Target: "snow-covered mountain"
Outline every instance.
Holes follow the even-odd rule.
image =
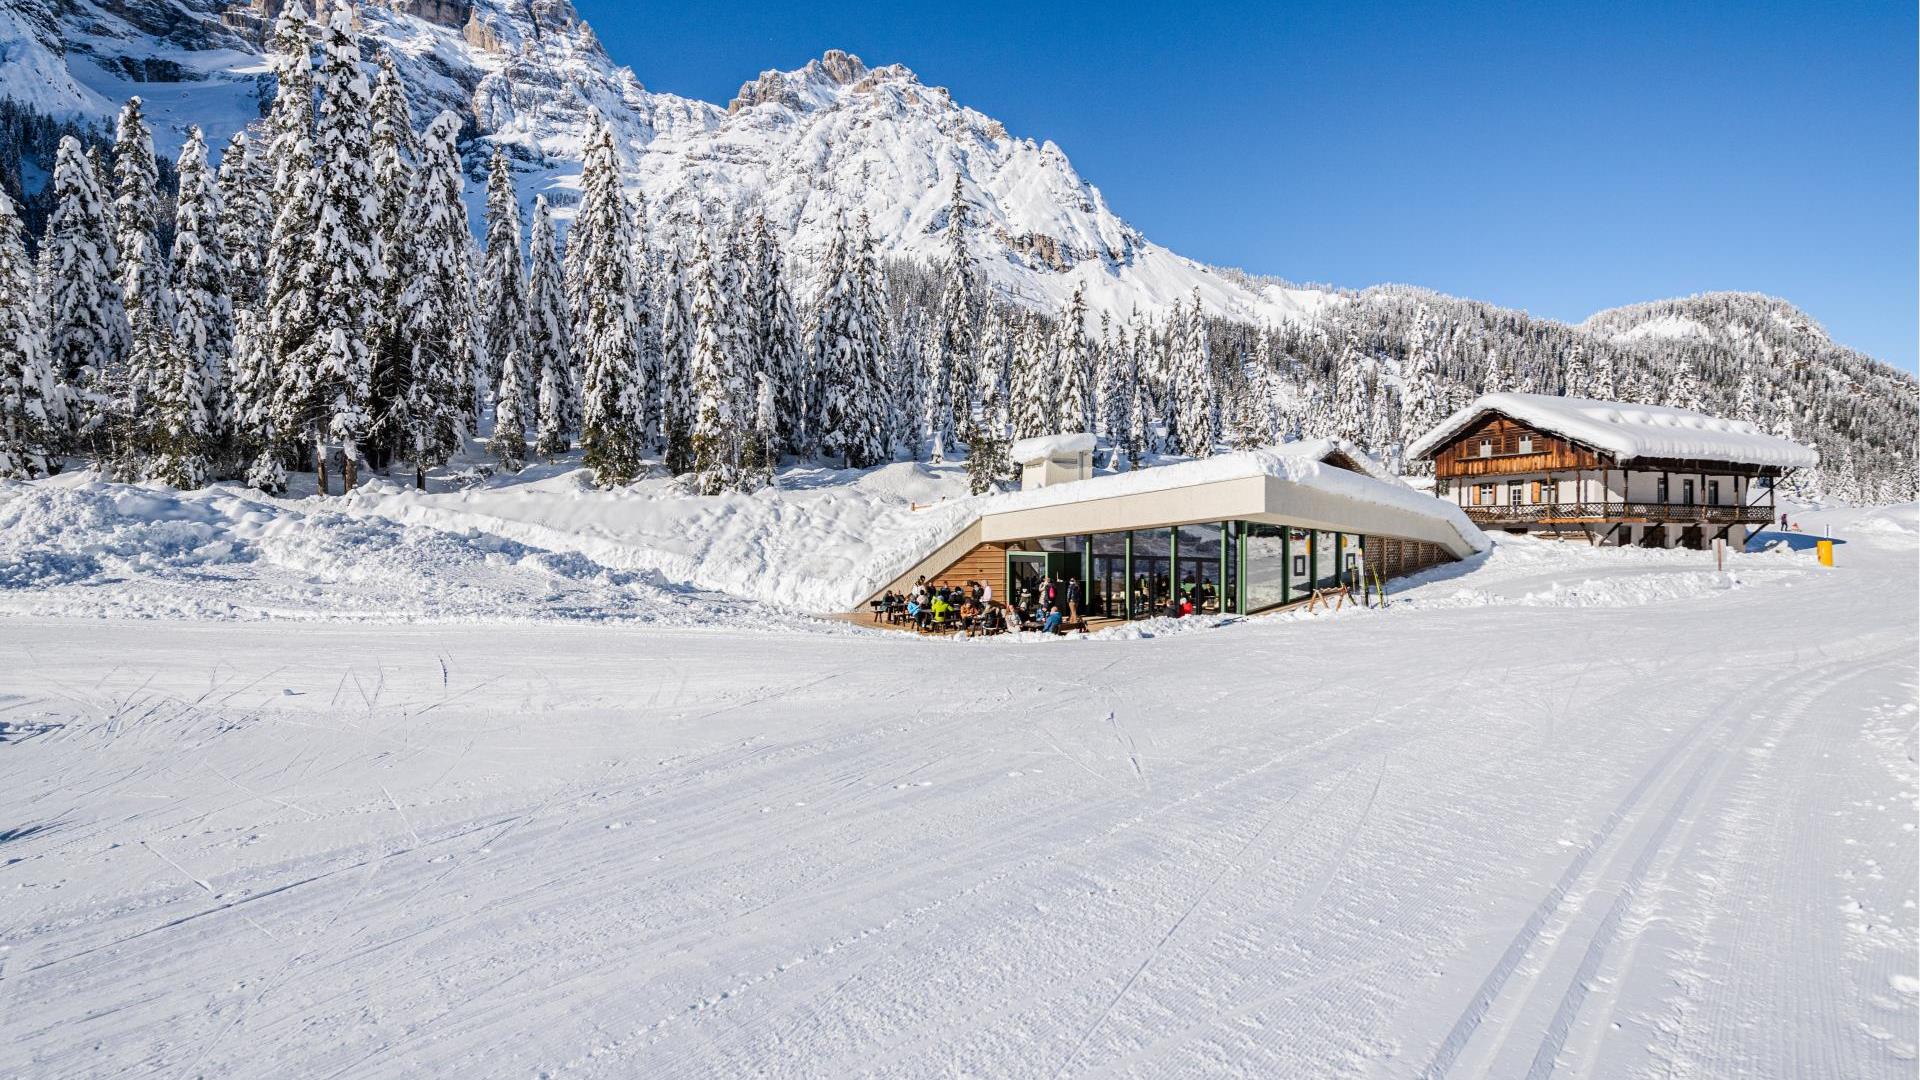
[[[385,0],[360,5],[359,16],[372,41],[392,52],[412,90],[417,123],[446,108],[465,116],[472,165],[496,143],[513,149],[525,199],[541,192],[563,207],[577,195],[580,152],[595,109],[612,122],[657,231],[671,231],[689,222],[761,210],[784,232],[790,256],[801,266],[824,251],[837,218],[864,213],[888,253],[930,260],[938,255],[953,174],[962,177],[972,251],[1001,294],[1052,311],[1082,282],[1095,308],[1153,310],[1198,291],[1217,314],[1253,321],[1290,320],[1342,301],[1334,293],[1262,283],[1202,265],[1153,243],[1115,213],[1055,144],[1020,137],[897,64],[874,68],[837,49],[795,71],[768,71],[751,80],[724,106],[648,90],[631,70],[614,62],[568,0]],[[282,0],[11,0],[0,12],[0,94],[52,115],[104,121],[128,96],[142,96],[164,153],[176,149],[191,124],[201,124],[216,143],[259,114],[262,95],[272,93],[260,47]]]

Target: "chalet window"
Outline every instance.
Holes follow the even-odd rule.
[[[1662,475],[1657,479],[1656,488],[1656,502],[1664,504],[1670,502],[1670,485],[1668,476]]]
[[[1706,500],[1709,505],[1718,505],[1720,501],[1720,485],[1718,480],[1708,480],[1706,487]]]
[[[1684,505],[1691,506],[1695,504],[1695,481],[1691,478],[1683,480],[1682,485],[1683,496],[1682,501]]]
[[[1493,444],[1491,440],[1487,439],[1482,439],[1479,445],[1479,456],[1484,458],[1493,456]]]
[[[1531,435],[1523,435],[1519,437],[1517,453],[1522,454],[1529,454],[1533,452],[1533,441]]]
[[[1509,505],[1518,505],[1522,504],[1523,486],[1521,482],[1516,481],[1509,483],[1508,498]]]
[[[1475,500],[1475,505],[1492,505],[1495,500],[1495,488],[1493,484],[1483,484],[1478,487]]]

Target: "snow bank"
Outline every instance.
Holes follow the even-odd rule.
[[[747,495],[695,496],[666,479],[649,480],[618,491],[595,491],[577,469],[530,481],[508,480],[459,492],[429,495],[387,485],[366,488],[342,500],[342,512],[452,530],[476,529],[549,550],[575,552],[613,569],[656,573],[663,578],[794,611],[824,612],[849,610],[971,522],[982,500],[966,497],[963,469],[907,463],[864,472],[800,469],[783,471],[779,487]]]
[[[827,627],[669,580],[660,574],[607,567],[578,553],[544,549],[480,530],[432,528],[353,511],[341,501],[277,500],[229,487],[180,494],[163,488],[91,482],[65,475],[50,482],[0,484],[0,611],[34,615],[252,619],[276,618],[399,621],[483,621],[572,620],[631,622],[687,628],[783,629]]]
[[[1809,447],[1760,432],[1753,424],[1678,408],[1521,393],[1486,394],[1449,416],[1406,449],[1410,457],[1425,457],[1485,413],[1496,412],[1613,455],[1621,464],[1642,458],[1686,459],[1790,468],[1814,467],[1819,455]]]

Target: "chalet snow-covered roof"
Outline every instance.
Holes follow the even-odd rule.
[[[1040,463],[1055,457],[1065,457],[1082,453],[1092,453],[1097,447],[1097,441],[1094,435],[1086,433],[1064,433],[1020,439],[1010,449],[1010,457],[1013,463],[1021,465]]]
[[[1622,464],[1638,459],[1673,459],[1790,468],[1811,467],[1819,462],[1816,450],[1760,431],[1753,424],[1679,408],[1522,393],[1487,394],[1447,417],[1408,447],[1409,457],[1428,457],[1481,417],[1494,412],[1609,454]]]

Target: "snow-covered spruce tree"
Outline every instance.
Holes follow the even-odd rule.
[[[56,467],[57,434],[47,405],[56,391],[44,331],[35,319],[33,309],[34,276],[26,252],[23,225],[11,199],[0,188],[0,479],[31,479],[47,475]]]
[[[1124,436],[1124,448],[1129,470],[1138,469],[1141,465],[1147,450],[1148,431],[1152,423],[1152,413],[1147,383],[1136,375],[1132,382],[1132,390]]]
[[[318,177],[318,212],[309,257],[315,275],[312,281],[316,335],[301,359],[315,374],[305,422],[316,450],[320,494],[326,494],[325,444],[337,444],[342,450],[344,488],[355,486],[360,453],[371,425],[372,358],[370,344],[378,312],[381,259],[375,228],[376,205],[370,130],[371,90],[362,71],[351,6],[334,7],[323,32],[314,164]]]
[[[1267,442],[1264,420],[1260,410],[1257,383],[1257,374],[1249,364],[1243,360],[1229,365],[1222,409],[1225,421],[1225,432],[1228,445],[1235,451],[1251,450],[1263,445]]]
[[[502,366],[506,357],[517,352],[523,362],[533,352],[528,334],[528,302],[524,263],[522,258],[520,216],[511,165],[502,147],[496,145],[490,161],[486,197],[484,262],[480,286],[487,359],[494,382],[503,378]],[[526,395],[536,387],[532,378],[521,377],[516,384],[523,399],[515,403],[517,415],[524,417],[532,413]],[[500,409],[499,398],[503,390],[490,382],[495,410]]]
[[[1576,346],[1568,351],[1562,381],[1562,393],[1566,396],[1580,398],[1591,398],[1592,374],[1585,348]]]
[[[1182,399],[1188,391],[1181,379],[1181,349],[1177,346],[1186,339],[1186,315],[1184,306],[1176,303],[1169,312],[1166,324],[1150,326],[1146,349],[1151,375],[1148,385],[1153,394],[1156,415],[1155,428],[1150,432],[1149,449],[1161,453],[1180,453],[1184,444],[1181,435]]]
[[[1444,402],[1438,367],[1439,356],[1436,324],[1432,313],[1423,307],[1413,329],[1408,344],[1409,352],[1404,377],[1410,399],[1409,407],[1403,417],[1407,433],[1416,437],[1432,429],[1445,415],[1441,412]]]
[[[145,120],[142,99],[136,95],[127,101],[116,118],[112,158],[114,187],[113,208],[116,246],[121,253],[132,251],[137,236],[144,235],[149,238],[151,251],[161,252],[159,227],[162,207],[158,168],[151,130]],[[133,269],[123,264],[121,282],[123,294],[131,296]],[[165,269],[160,266],[159,271],[164,277]]]
[[[1030,313],[1023,313],[1016,330],[1011,379],[1011,407],[1015,440],[1057,433],[1062,430],[1056,392],[1058,385],[1050,359],[1049,335],[1041,322]]]
[[[693,279],[693,306],[694,342],[692,368],[694,411],[691,439],[696,490],[705,495],[715,495],[734,488],[738,479],[739,451],[736,404],[743,396],[734,351],[732,319],[738,308],[732,297],[723,295],[724,282],[728,275],[723,254],[704,236],[700,239]]]
[[[1480,393],[1485,394],[1502,393],[1512,389],[1512,374],[1501,351],[1496,347],[1487,351]]]
[[[1279,402],[1279,391],[1281,362],[1276,350],[1275,337],[1271,324],[1264,324],[1259,332],[1255,352],[1257,408],[1261,419],[1262,445],[1269,445],[1281,441]]]
[[[871,462],[878,465],[892,457],[893,444],[888,441],[888,433],[897,427],[898,416],[891,396],[886,391],[888,373],[901,355],[891,331],[889,313],[891,306],[886,275],[880,263],[877,241],[873,234],[868,216],[863,210],[856,218],[857,239],[854,281],[859,313],[859,328],[864,337],[860,353],[867,358],[868,368],[864,381],[875,390],[867,404],[875,443]]]
[[[1178,373],[1181,390],[1179,401],[1179,428],[1181,452],[1193,457],[1211,457],[1216,438],[1217,424],[1215,413],[1217,396],[1214,385],[1212,358],[1205,317],[1197,288],[1193,291],[1192,304],[1183,327],[1184,336],[1179,348],[1181,360]]]
[[[1059,386],[1056,392],[1059,430],[1074,432],[1092,431],[1094,349],[1086,327],[1087,312],[1083,284],[1076,282],[1074,290],[1061,316],[1056,345],[1058,350],[1057,371]]]
[[[112,476],[130,480],[139,474],[141,459],[153,452],[157,416],[153,409],[155,394],[174,361],[176,346],[171,285],[166,279],[166,261],[155,249],[156,240],[151,232],[131,232],[131,248],[123,254],[121,273],[126,299],[130,341],[124,377],[108,387],[105,452],[100,459]]]
[[[1667,382],[1662,404],[1695,411],[1704,411],[1706,407],[1697,371],[1690,357],[1683,354]]]
[[[691,444],[692,414],[691,376],[694,329],[690,315],[685,276],[685,255],[677,239],[672,242],[662,262],[652,292],[655,312],[659,315],[659,406],[661,417],[659,440],[667,472],[679,477],[694,468]]]
[[[199,127],[192,128],[178,160],[178,181],[172,258],[175,344],[168,367],[161,372],[155,394],[153,452],[147,474],[181,490],[204,486],[217,466],[230,466],[225,444],[229,429],[224,381],[231,351],[232,313],[228,289],[229,269],[219,230],[219,194],[207,160],[207,147]]]
[[[654,291],[656,282],[655,259],[647,203],[643,192],[636,188],[628,195],[632,210],[630,250],[635,293],[633,301],[637,330],[635,370],[636,374],[635,413],[639,428],[639,441],[643,449],[658,440],[662,425],[661,349]],[[581,379],[577,367],[573,383],[576,403],[581,395]]]
[[[633,267],[632,217],[621,186],[619,162],[610,130],[603,122],[591,134],[583,169],[583,195],[574,229],[584,226],[591,243],[579,286],[586,300],[581,349],[584,359],[584,402],[581,440],[586,464],[601,488],[630,484],[640,473],[644,437],[639,420],[638,323],[634,300],[639,286]]]
[[[729,397],[733,415],[745,425],[753,415],[757,375],[763,370],[758,299],[753,292],[755,279],[751,259],[751,241],[746,220],[737,218],[730,227],[716,232],[712,238],[720,296],[728,309],[723,321],[729,327],[728,350],[733,379]]]
[[[1618,377],[1618,396],[1620,400],[1638,404],[1658,404],[1663,397],[1647,365],[1628,363],[1626,372]]]
[[[257,311],[243,308],[235,313],[228,393],[231,450],[236,468],[244,466],[244,484],[271,494],[282,494],[285,489],[285,467],[278,454],[272,453],[267,440],[275,394],[274,373],[264,331],[266,318]]]
[[[371,371],[368,407],[371,422],[365,446],[370,461],[383,470],[412,451],[412,443],[407,430],[407,394],[411,381],[412,344],[405,330],[411,315],[402,307],[416,266],[420,265],[413,200],[420,150],[404,88],[390,53],[381,51],[371,97],[370,140],[375,203],[373,231],[379,243],[380,260],[375,321],[369,335]]]
[[[314,338],[313,268],[309,261],[318,212],[313,153],[312,27],[299,0],[281,10],[269,45],[278,90],[266,121],[266,160],[270,174],[274,216],[266,250],[266,282],[262,311],[254,327],[258,350],[256,366],[264,372],[274,394],[257,434],[264,446],[250,468],[247,484],[267,491],[284,488],[285,464],[297,455],[296,439],[302,436],[314,396],[313,368],[300,355]]]
[[[775,458],[769,461],[769,470],[778,453],[803,454],[806,448],[807,391],[801,333],[792,297],[787,285],[782,250],[764,214],[756,214],[752,227],[753,297],[758,309],[759,345],[763,367],[770,380],[774,394]]]
[[[242,129],[231,137],[222,152],[217,177],[219,205],[219,235],[228,263],[227,291],[233,311],[257,310],[265,294],[266,246],[272,226],[271,177],[267,170],[265,157],[248,131]]]
[[[829,252],[819,299],[814,364],[822,379],[821,452],[841,458],[847,468],[864,468],[880,463],[885,452],[887,392],[882,373],[883,347],[876,319],[884,313],[874,302],[878,292],[864,279],[871,271],[863,218],[859,237],[850,237],[843,225],[837,230]]]
[[[1612,350],[1602,349],[1595,357],[1589,373],[1588,397],[1597,400],[1615,400],[1619,393]]]
[[[1106,341],[1102,350],[1097,408],[1101,414],[1099,428],[1110,449],[1108,467],[1116,472],[1127,458],[1132,436],[1132,401],[1137,374],[1133,367],[1131,348],[1127,327],[1121,326],[1110,341]],[[1105,320],[1103,315],[1103,338]]]
[[[1752,364],[1743,364],[1738,379],[1735,396],[1734,418],[1754,424],[1764,429],[1766,424],[1766,405]]]
[[[1340,353],[1333,379],[1333,435],[1356,445],[1366,445],[1368,438],[1368,423],[1372,408],[1369,377],[1358,349],[1350,340]]]
[[[935,351],[937,359],[932,368],[935,383],[932,392],[945,409],[936,419],[935,446],[942,453],[950,436],[971,437],[971,421],[967,391],[975,385],[976,328],[980,320],[978,276],[966,244],[966,208],[960,172],[956,169],[952,181],[945,235],[944,285],[939,307],[939,337]]]
[[[121,379],[131,334],[118,283],[118,253],[98,174],[77,138],[67,135],[58,144],[53,181],[55,204],[43,238],[50,360],[56,384],[52,419],[61,429],[59,443],[64,450],[97,440],[110,386]]]
[[[572,327],[578,328],[584,325],[591,298],[588,282],[588,268],[596,241],[594,231],[606,216],[599,214],[589,216],[584,213],[584,190],[583,204],[567,231],[563,264],[563,277],[567,294]],[[589,130],[587,151],[592,152],[605,125],[603,115],[595,108],[589,111]]]
[[[571,344],[565,287],[550,209],[544,196],[537,196],[531,225],[527,331],[530,370],[536,386],[535,428],[536,434],[535,452],[551,460],[571,449],[570,433],[578,424],[571,410],[573,405]]]
[[[779,427],[777,395],[771,373],[765,369],[757,374],[753,395],[753,417],[742,449],[738,490],[750,492],[772,486],[779,454]]]
[[[471,241],[462,193],[464,186],[456,139],[461,123],[458,115],[442,111],[421,136],[411,228],[415,245],[408,286],[400,301],[407,316],[402,335],[409,348],[401,424],[407,456],[414,462],[416,487],[424,488],[427,471],[445,464],[459,448],[464,430],[478,335],[473,299]]]
[[[1011,426],[1009,418],[1005,355],[1006,350],[1005,321],[996,315],[985,312],[986,331],[974,370],[974,389],[971,395],[975,403],[969,425],[971,433],[967,463],[970,493],[977,495],[995,491],[1011,474]]]
[[[488,447],[506,471],[517,472],[524,468],[527,449],[524,416],[521,404],[525,397],[522,387],[528,376],[526,372],[527,362],[523,353],[515,346],[503,357],[497,389],[493,432]]]

